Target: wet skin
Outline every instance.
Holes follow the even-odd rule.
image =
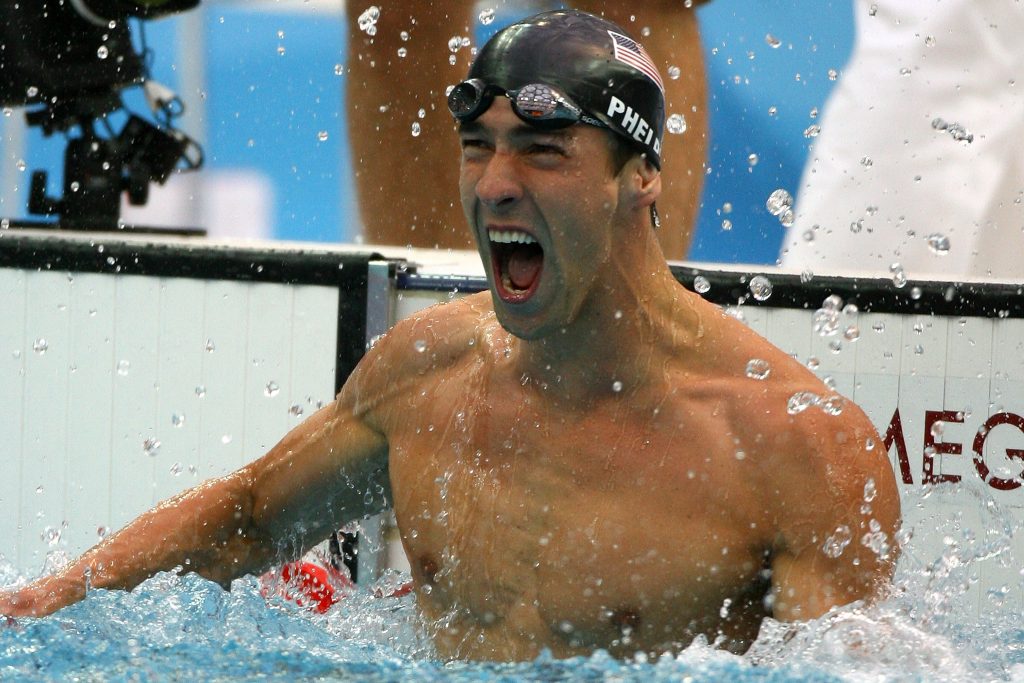
[[[900,513],[894,478],[880,440],[864,414],[848,401],[837,416],[815,408],[790,416],[786,403],[796,391],[830,392],[808,370],[737,321],[675,283],[646,219],[661,187],[658,173],[637,157],[613,175],[605,132],[584,125],[545,135],[524,127],[500,97],[475,125],[462,129],[461,199],[490,278],[493,290],[429,309],[398,323],[362,360],[335,403],[314,415],[262,458],[230,476],[204,484],[143,516],[55,576],[0,599],[0,614],[44,614],[81,597],[87,568],[96,587],[131,587],[156,571],[181,565],[221,582],[307,548],[347,521],[392,504],[412,567],[417,598],[443,658],[530,659],[547,647],[558,657],[606,649],[620,656],[680,649],[699,634],[737,651],[746,648],[766,614],[785,620],[813,618],[835,606],[884,593],[897,552],[877,554],[859,541],[875,525],[893,546]],[[543,250],[543,263],[529,297],[510,296],[497,285],[507,266],[487,237],[493,227],[534,238]],[[846,526],[854,541],[836,558],[822,551],[837,528]],[[747,362],[764,359],[772,370],[765,380],[746,376]],[[864,501],[870,482],[877,494]]]

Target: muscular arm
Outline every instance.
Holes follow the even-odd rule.
[[[234,577],[264,569],[275,560],[296,557],[347,521],[378,511],[386,504],[384,496],[374,496],[369,504],[363,494],[380,486],[387,492],[386,439],[353,412],[354,399],[344,391],[337,401],[309,418],[286,437],[264,457],[227,476],[204,483],[159,505],[89,551],[56,575],[45,577],[13,594],[0,594],[0,613],[15,616],[48,614],[85,597],[87,579],[92,587],[129,589],[158,572],[180,567],[226,585]]]
[[[895,536],[900,522],[899,500],[893,473],[873,427],[857,408],[847,403],[849,418],[840,422],[835,416],[804,414],[795,417],[796,422],[805,419],[818,424],[801,426],[797,433],[807,434],[804,473],[786,473],[779,485],[789,487],[780,497],[784,506],[778,513],[780,525],[777,547],[773,551],[772,574],[773,616],[786,621],[817,618],[833,607],[860,600],[872,600],[883,596],[890,582],[898,552]],[[872,440],[875,445],[871,451],[864,447]]]

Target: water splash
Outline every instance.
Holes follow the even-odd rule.
[[[747,287],[756,301],[765,301],[769,299],[773,291],[773,286],[770,280],[765,275],[757,275],[752,277]]]
[[[672,134],[683,134],[687,129],[687,124],[684,116],[678,113],[674,113],[667,118],[666,126],[667,131]]]
[[[745,373],[748,378],[759,380],[764,380],[768,378],[771,370],[770,365],[766,360],[754,358],[747,363]]]
[[[376,6],[370,6],[360,14],[357,20],[359,29],[370,36],[375,36],[377,31],[377,22],[380,16],[380,9]]]
[[[939,233],[934,233],[927,236],[926,239],[929,249],[937,255],[943,256],[948,255],[950,248],[950,241],[948,237]]]

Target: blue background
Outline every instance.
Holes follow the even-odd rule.
[[[353,241],[357,213],[346,136],[344,97],[345,76],[335,74],[346,58],[346,29],[343,14],[268,11],[206,2],[202,10],[205,47],[205,131],[185,130],[204,139],[208,169],[250,169],[267,176],[274,186],[273,236],[280,239],[328,242]],[[803,131],[822,120],[810,118],[812,108],[822,109],[834,83],[827,71],[841,71],[852,48],[853,24],[851,0],[816,2],[808,0],[768,1],[714,0],[699,9],[710,91],[711,123],[709,165],[701,214],[690,257],[702,261],[774,263],[785,228],[765,210],[765,200],[774,189],[783,188],[795,196],[810,143]],[[146,23],[146,39],[155,54],[153,76],[176,90],[179,86],[177,58],[187,52],[191,40],[183,40],[179,16]],[[57,194],[63,144],[32,131],[26,154],[30,167],[51,170],[50,191]],[[135,111],[147,111],[137,91],[125,98]],[[782,42],[776,49],[768,46],[768,33]],[[199,94],[179,91],[186,104]],[[747,161],[752,153],[759,157],[756,166]],[[723,218],[731,221],[731,229],[723,230]]]

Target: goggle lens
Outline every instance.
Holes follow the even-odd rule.
[[[514,113],[521,119],[532,125],[543,128],[558,128],[567,127],[581,121],[591,125],[604,126],[602,122],[584,115],[581,109],[552,87],[544,84],[529,84],[517,90],[508,91],[492,86],[488,86],[479,79],[470,79],[455,86],[449,94],[448,99],[449,110],[456,119],[463,122],[472,121],[486,111],[495,94],[502,94],[510,99]]]

